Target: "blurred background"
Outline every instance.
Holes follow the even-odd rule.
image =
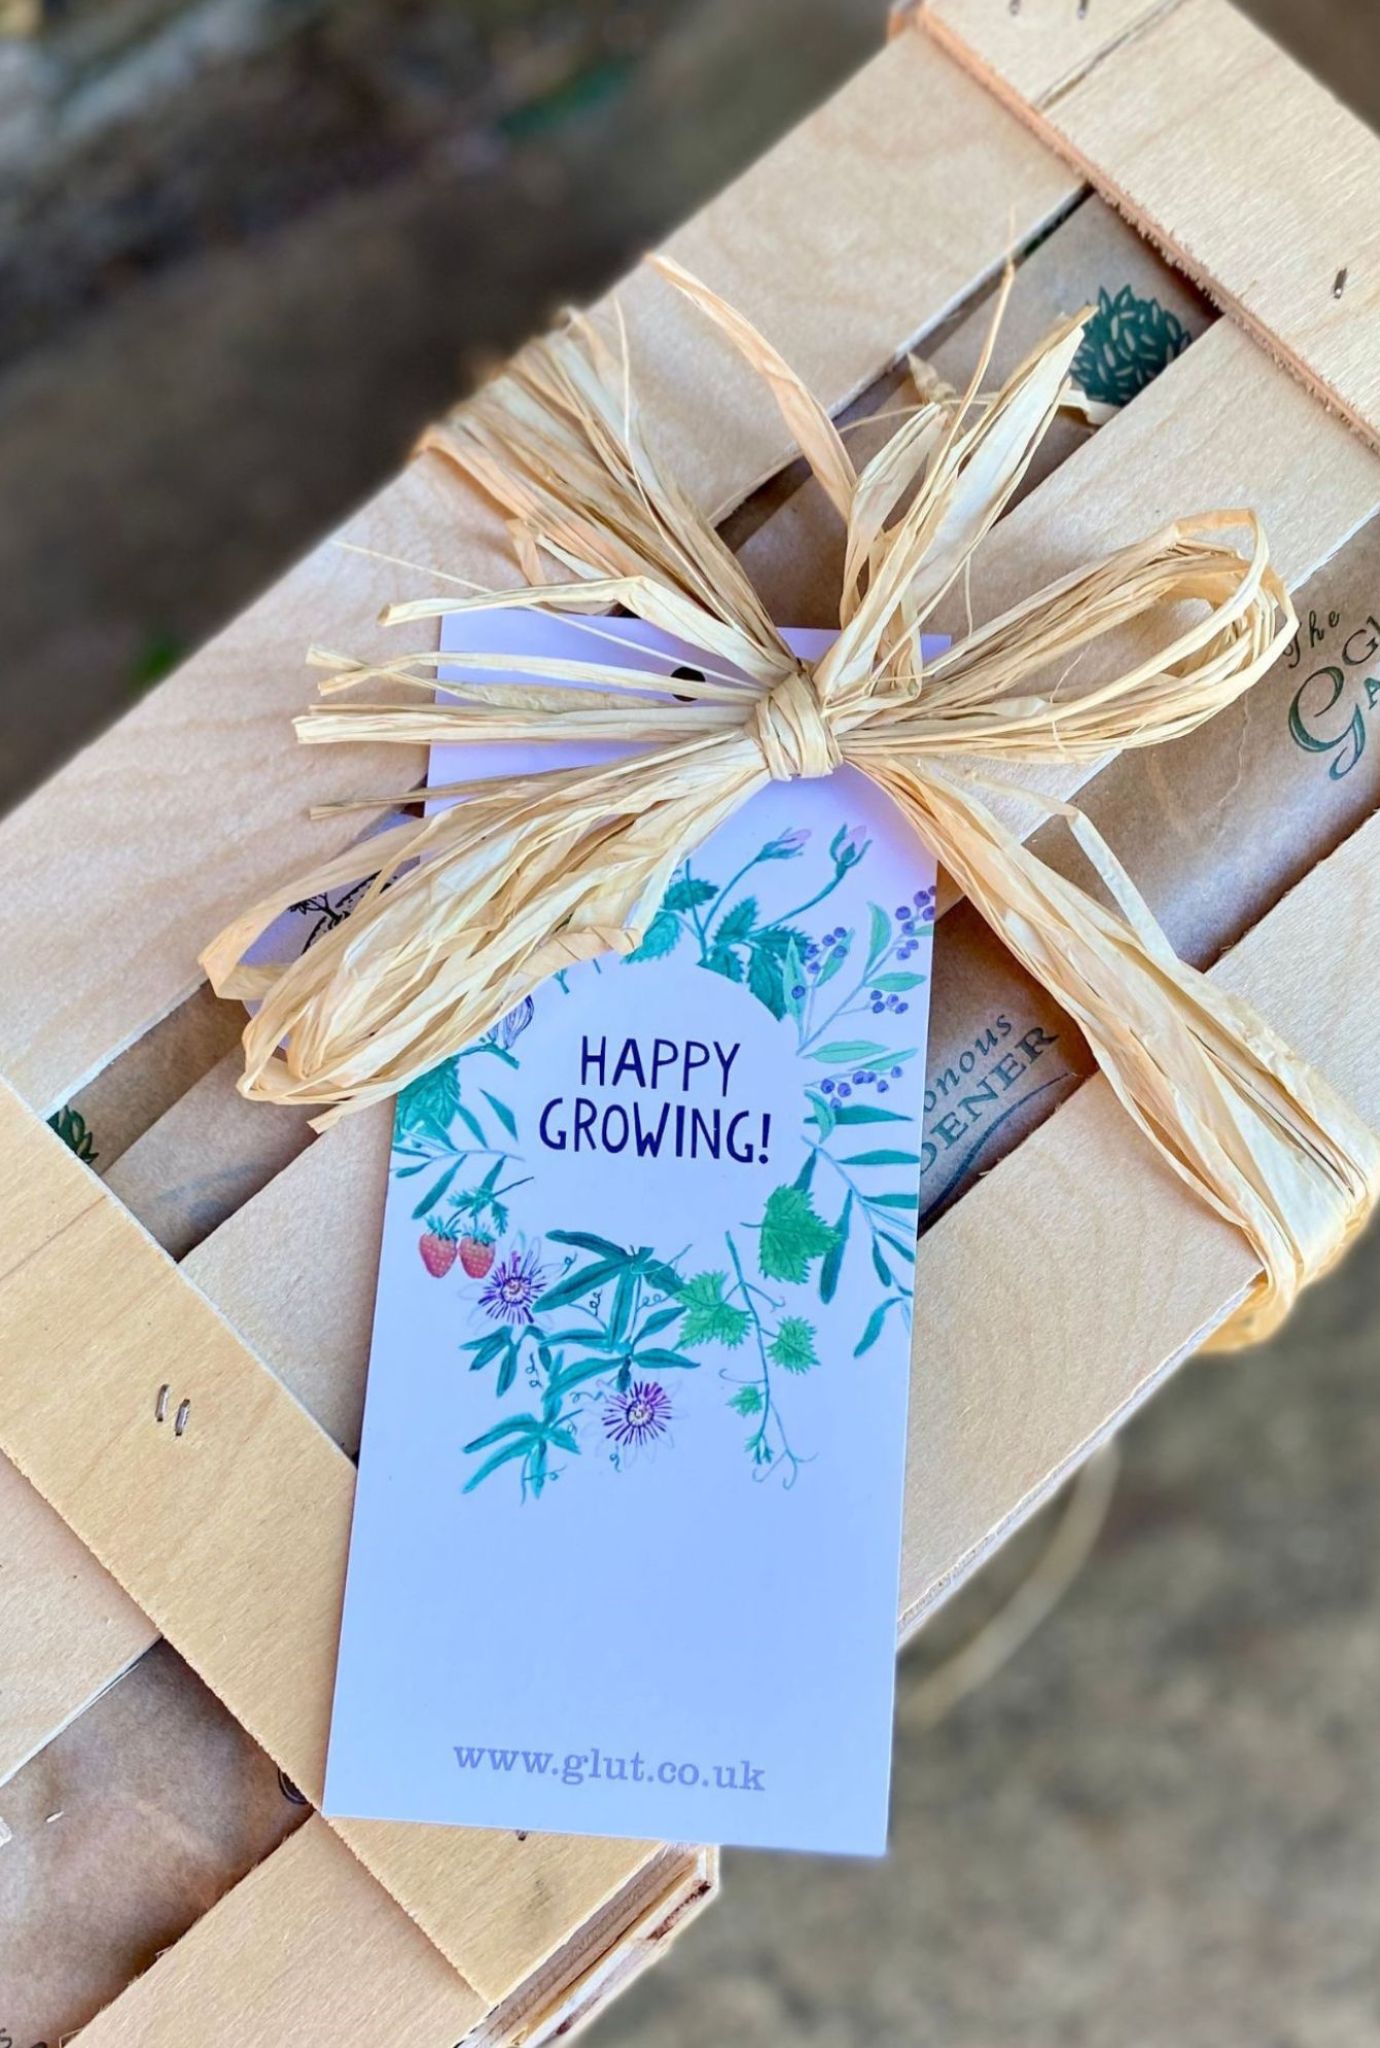
[[[419,428],[567,299],[588,297],[763,149],[880,45],[882,0],[0,0],[0,805],[7,805],[164,674],[397,466]],[[725,1898],[601,2025],[604,2044],[958,2048],[1140,2048],[1354,2048],[1380,2039],[1380,1415],[1380,1293],[1372,1243],[1307,1301],[1284,1341],[1243,1361],[1189,1367],[1124,1437],[1120,1479],[1090,1560],[1050,1619],[986,1682],[955,1701],[950,1657],[1034,1566],[1050,1526],[1027,1532],[928,1631],[901,1667],[893,1855],[878,1866],[730,1855]],[[1245,0],[1250,11],[1362,114],[1380,121],[1380,27],[1375,0]],[[1075,1503],[1070,1552],[1093,1534],[1098,1499]]]

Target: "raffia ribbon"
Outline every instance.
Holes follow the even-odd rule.
[[[1328,1267],[1358,1232],[1380,1191],[1380,1146],[1366,1124],[1253,1011],[1178,960],[1105,842],[1078,810],[1029,791],[1032,803],[1067,820],[1106,892],[1102,901],[1044,864],[982,801],[993,779],[978,763],[1090,760],[1186,734],[1245,691],[1283,651],[1297,625],[1256,517],[1246,510],[1188,518],[1044,589],[922,664],[920,633],[1014,493],[1068,388],[1082,317],[1060,327],[993,398],[981,398],[992,339],[965,394],[937,394],[915,408],[860,473],[832,421],[774,349],[709,288],[663,260],[661,271],[718,325],[763,379],[847,530],[838,638],[813,665],[790,654],[736,558],[646,447],[622,354],[580,320],[530,350],[422,444],[456,465],[504,510],[529,587],[392,606],[386,623],[515,605],[588,615],[590,661],[447,655],[450,670],[538,674],[538,685],[446,682],[455,702],[434,703],[434,650],[373,666],[317,653],[326,698],[374,681],[413,690],[426,701],[320,706],[296,722],[303,742],[622,742],[632,751],[610,764],[451,786],[458,803],[369,840],[376,877],[347,920],[286,968],[245,967],[246,948],[290,902],[358,879],[358,848],[289,881],[232,923],[203,956],[214,988],[258,1005],[245,1031],[245,1095],[281,1103],[334,1104],[332,1117],[386,1095],[481,1034],[550,974],[598,954],[632,950],[680,861],[771,779],[821,776],[847,761],[890,796],[1006,945],[1077,1021],[1127,1112],[1190,1189],[1247,1237],[1263,1271],[1218,1343],[1254,1342],[1282,1320],[1301,1286]],[[703,681],[681,679],[669,701],[661,673],[600,663],[599,638],[618,639],[617,606],[702,650]]]

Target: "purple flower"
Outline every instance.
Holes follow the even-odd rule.
[[[760,857],[764,859],[783,859],[800,855],[811,836],[809,828],[794,828],[783,832],[763,848]]]
[[[495,1044],[505,1051],[510,1050],[517,1038],[524,1032],[531,1022],[534,1014],[534,1002],[532,996],[527,996],[517,1005],[508,1011],[485,1036],[487,1042]]]
[[[534,1247],[525,1251],[515,1250],[495,1264],[479,1299],[480,1305],[491,1319],[511,1324],[526,1323],[545,1284],[545,1277]]]
[[[841,827],[831,842],[830,851],[838,872],[841,873],[859,862],[870,844],[863,829],[859,827]]]
[[[649,1380],[634,1380],[626,1390],[610,1396],[603,1415],[603,1425],[607,1438],[621,1447],[640,1447],[665,1434],[673,1413],[670,1397],[659,1383]]]

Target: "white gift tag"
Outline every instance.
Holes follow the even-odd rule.
[[[866,1853],[885,1846],[934,862],[884,796],[846,767],[826,780],[774,783],[682,863],[636,954],[587,963],[545,984],[482,1040],[410,1086],[397,1110],[326,1793],[329,1814]],[[603,659],[673,671],[696,655],[636,622],[560,620],[518,610],[448,619],[443,647]],[[617,749],[436,749],[432,782],[610,757]],[[796,651],[817,656],[829,635],[795,633]]]

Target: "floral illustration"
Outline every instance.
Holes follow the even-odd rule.
[[[1097,308],[1088,321],[1071,370],[1075,382],[1089,398],[1115,407],[1125,406],[1144,389],[1190,344],[1191,336],[1176,315],[1152,297],[1140,298],[1125,284],[1114,297],[1100,288]]]
[[[307,919],[306,932],[300,943],[300,951],[306,951],[323,936],[345,922],[374,878],[367,877],[345,887],[330,891],[324,891],[288,905],[287,916]]]
[[[651,1380],[634,1381],[625,1391],[612,1393],[604,1410],[603,1425],[606,1436],[621,1448],[641,1448],[666,1434],[673,1412],[670,1397],[658,1382]]]
[[[527,1323],[542,1291],[544,1278],[535,1249],[515,1250],[493,1266],[487,1284],[479,1298],[480,1306],[491,1319],[514,1325]]]
[[[788,1176],[746,1204],[713,1251],[625,1244],[594,1229],[550,1228],[538,1236],[511,1229],[509,1194],[532,1180],[514,1113],[501,1091],[503,1069],[517,1069],[535,1007],[529,997],[483,1039],[413,1083],[397,1102],[393,1175],[420,1179],[418,1251],[427,1275],[458,1290],[469,1330],[459,1345],[467,1370],[491,1378],[496,1419],[464,1445],[466,1493],[511,1468],[524,1498],[537,1498],[578,1459],[624,1469],[639,1456],[670,1452],[691,1433],[690,1410],[672,1394],[676,1375],[699,1371],[718,1381],[753,1475],[792,1487],[819,1447],[800,1448],[792,1415],[795,1383],[821,1368],[819,1320],[849,1273],[847,1298],[862,1307],[843,1357],[865,1358],[892,1316],[910,1322],[919,1165],[911,1118],[885,1101],[918,1049],[905,1039],[912,996],[926,978],[912,963],[933,930],[934,889],[922,889],[890,910],[868,903],[860,929],[839,920],[831,897],[870,852],[867,834],[845,823],[816,854],[815,887],[766,889],[812,850],[808,828],[779,831],[724,881],[681,865],[628,965],[633,969],[685,946],[703,970],[741,984],[776,1020],[801,1073],[801,1117]],[[773,893],[791,904],[778,913],[764,907]]]
[[[697,948],[700,967],[746,986],[779,1020],[789,1012],[790,990],[802,983],[804,960],[817,956],[820,942],[810,940],[796,922],[826,900],[865,854],[868,843],[858,828],[840,827],[829,847],[831,874],[821,887],[792,909],[764,918],[756,894],[742,892],[752,873],[766,864],[800,858],[811,838],[809,829],[786,830],[767,842],[723,885],[696,875],[690,862],[683,864],[637,949],[625,956],[625,966],[664,958],[686,940]]]
[[[69,1104],[54,1112],[47,1120],[48,1125],[83,1163],[94,1165],[99,1157],[89,1129],[83,1116]]]

